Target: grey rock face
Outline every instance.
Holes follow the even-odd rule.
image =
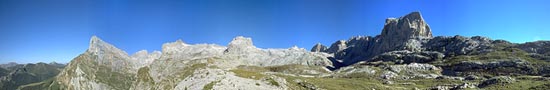
[[[249,65],[268,66],[283,65],[292,64],[311,65],[328,66],[332,66],[331,61],[326,58],[327,56],[323,54],[309,52],[302,48],[297,48],[297,47],[286,49],[259,49],[252,45],[252,39],[239,36],[234,39],[229,43],[228,47],[224,52],[222,58],[233,59],[241,61],[239,65]]]
[[[387,52],[374,57],[373,59],[369,60],[370,61],[389,61],[394,62],[398,64],[407,63],[423,63],[430,62],[438,60],[440,60],[444,57],[446,56],[442,54],[443,53],[432,51],[414,52],[413,52],[405,50],[401,51],[397,51]]]
[[[311,52],[326,52],[328,48],[325,46],[319,43],[318,43],[311,48]]]
[[[56,78],[56,83],[61,85],[63,89],[75,89],[94,90],[117,89],[128,89],[129,85],[132,81],[121,80],[111,84],[108,80],[115,78],[133,79],[133,77],[137,71],[137,64],[141,61],[134,60],[125,52],[106,42],[102,40],[95,36],[90,39],[90,46],[87,51],[73,59],[60,73]],[[135,56],[138,57],[139,55]]]
[[[228,47],[225,52],[226,53],[246,53],[255,52],[256,49],[257,51],[257,48],[253,45],[252,40],[251,38],[241,37],[243,36],[239,36],[235,38],[228,44]]]
[[[432,37],[432,34],[430,29],[426,22],[423,19],[420,13],[421,12],[413,12],[406,15],[405,16],[398,18],[400,19],[392,18],[386,19],[386,22],[383,30],[381,36],[384,37],[393,37],[401,39],[405,39],[419,37]]]
[[[330,46],[330,48],[328,48],[327,53],[335,53],[340,52],[347,48],[346,41],[344,40],[340,40],[338,41],[337,41]]]
[[[492,40],[488,38],[479,36],[469,37],[460,36],[448,37],[443,36],[433,37],[431,31],[431,30],[422,17],[419,12],[414,12],[399,18],[388,18],[381,34],[375,37],[353,37],[348,40],[340,40],[332,44],[330,48],[325,52],[333,54],[333,63],[341,64],[343,66],[351,65],[361,61],[391,61],[399,63],[410,63],[415,62],[420,63],[424,63],[433,61],[447,57],[451,57],[461,55],[471,55],[485,53],[494,51],[494,48],[500,46],[515,46],[513,44],[503,40]],[[540,42],[537,44],[525,44],[523,49],[528,49],[533,52],[537,51],[538,53],[547,52],[541,47],[547,44]],[[544,58],[544,55],[532,55],[539,57]]]
[[[529,62],[519,59],[515,60],[503,60],[488,62],[465,61],[462,62],[454,65],[451,67],[446,68],[446,69],[458,72],[477,72],[484,71],[482,72],[507,73],[528,74],[533,74],[537,73],[534,67],[530,66]],[[504,70],[498,68],[508,68]]]
[[[466,80],[477,80],[482,79],[480,77],[473,75],[469,75],[464,78]]]
[[[534,53],[546,55],[550,55],[550,41],[537,41],[535,42],[528,42],[523,44],[519,44],[517,47],[525,51],[530,53]]]
[[[132,55],[131,58],[133,60],[138,60],[134,62],[136,63],[135,64],[134,68],[139,68],[150,65],[154,60],[160,58],[160,56],[163,54],[159,51],[154,51],[150,54],[146,51],[148,50],[142,50],[140,51],[139,51]]]
[[[502,83],[511,83],[515,82],[515,79],[511,77],[507,76],[496,76],[498,77],[494,77],[484,81],[480,84],[479,83],[478,87],[484,87],[495,84]]]
[[[347,43],[348,47],[344,50],[335,54],[335,58],[340,59],[347,59],[347,61],[357,61],[366,58],[369,53],[367,51],[369,46],[371,42],[372,37],[358,36],[357,37],[353,37],[348,40]]]
[[[435,78],[442,75],[438,72],[441,72],[442,70],[441,68],[428,64],[412,63],[411,64],[403,65],[393,65],[388,68],[391,72],[400,73],[401,73],[398,77],[402,79],[408,79],[417,77],[422,78]]]
[[[117,56],[127,56],[129,55],[125,52],[108,43],[105,42],[99,38],[95,36],[92,36],[91,40],[90,38],[90,44],[88,49],[87,52],[99,55],[102,55],[106,53],[113,54],[115,54]]]
[[[381,34],[375,37],[354,37],[346,41],[342,40],[336,42],[328,49],[327,53],[334,53],[334,58],[336,59],[343,60],[343,65],[350,65],[363,60],[367,60],[375,56],[389,51],[406,50],[416,52],[422,51],[423,50],[422,46],[428,39],[432,38],[432,34],[430,28],[423,19],[419,12],[413,12],[409,14],[399,18],[391,18],[387,19],[383,30]]]
[[[399,50],[420,51],[422,39],[432,38],[431,30],[422,17],[419,12],[413,12],[409,14],[398,19],[392,18],[387,19],[384,28],[377,41],[377,44],[370,50],[375,54],[379,54],[385,52]]]
[[[350,66],[341,68],[333,72],[343,74],[339,76],[344,76],[344,77],[352,74],[356,74],[369,75],[375,75],[378,71],[375,69],[373,69],[373,66],[361,65],[357,65],[359,66]],[[389,75],[387,76],[383,76],[387,78],[392,77]]]
[[[470,38],[456,35],[458,36],[451,37],[447,37],[439,36],[432,39],[427,42],[424,47],[426,50],[433,51],[445,52],[445,55],[449,55],[453,56],[458,55],[464,55],[468,54],[477,53],[489,50],[492,50],[489,48],[493,46],[492,41],[493,43],[493,41],[485,37],[475,36]],[[473,52],[476,51],[478,52]]]
[[[429,90],[460,90],[472,88],[476,88],[478,87],[474,84],[470,83],[463,83],[461,84],[448,84],[435,86],[430,88]]]

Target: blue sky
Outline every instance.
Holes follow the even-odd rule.
[[[38,62],[49,62],[53,61],[66,63],[86,50],[91,36],[96,35],[106,41],[131,54],[140,50],[161,50],[162,43],[171,42],[181,38],[184,42],[193,44],[202,43],[212,43],[226,46],[233,37],[241,35],[252,37],[255,45],[262,48],[287,48],[295,45],[307,49],[319,42],[328,46],[337,40],[347,39],[353,36],[365,35],[374,36],[380,33],[386,18],[391,17],[399,17],[413,11],[420,11],[427,23],[431,26],[434,36],[452,36],[456,35],[471,36],[479,35],[497,39],[502,39],[514,42],[523,42],[550,39],[550,22],[550,5],[548,0],[0,0],[0,63],[15,62],[21,63]]]

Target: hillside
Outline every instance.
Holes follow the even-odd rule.
[[[64,66],[63,64],[54,63],[46,64],[48,63],[24,64],[20,64],[12,63],[10,64],[4,64],[0,69],[0,88],[3,90],[14,90],[21,86],[33,83],[37,83],[45,80],[53,78],[62,70]]]

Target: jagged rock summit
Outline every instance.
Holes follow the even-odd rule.
[[[375,43],[369,52],[371,52],[370,57],[389,51],[406,50],[418,52],[421,51],[422,41],[426,39],[431,39],[432,35],[431,31],[429,27],[422,17],[420,12],[412,12],[398,19],[392,18],[387,19],[383,30],[381,34],[376,37]]]
[[[311,48],[311,52],[326,52],[326,51],[328,48],[320,43],[318,43]]]
[[[242,53],[253,52],[258,49],[254,46],[251,38],[249,38],[241,36],[238,36],[234,38],[233,39],[228,45],[227,49],[224,51],[227,53]]]
[[[399,18],[390,18],[386,19],[386,22],[383,30],[381,34],[379,34],[383,37],[389,37],[402,39],[406,39],[420,37],[425,37],[430,38],[432,37],[432,33],[430,28],[426,22],[424,20],[420,12],[413,12]]]
[[[416,52],[422,51],[422,43],[432,38],[431,30],[427,23],[423,19],[420,12],[412,12],[402,17],[396,18],[387,18],[384,27],[380,35],[375,36],[377,37],[363,36],[353,37],[348,40],[339,40],[332,44],[325,52],[334,54],[334,60],[332,61],[337,61],[343,65],[349,65],[372,58],[385,52],[393,51],[406,50]]]
[[[101,52],[110,52],[121,55],[121,56],[125,56],[129,55],[125,52],[108,43],[105,42],[96,36],[92,36],[89,43],[90,44],[89,47],[87,51],[91,53],[94,53],[99,54]]]

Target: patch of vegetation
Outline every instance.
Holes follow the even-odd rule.
[[[139,69],[138,68],[137,77],[138,81],[136,82],[139,82],[150,85],[154,85],[155,83],[150,75],[150,68],[146,66],[147,67],[143,67]],[[152,89],[154,88],[150,88],[148,89]]]
[[[66,90],[62,88],[61,85],[60,86],[56,80],[55,82],[56,78],[55,77],[53,78],[51,78],[40,82],[28,84],[27,85],[23,85],[17,88],[17,90]]]
[[[322,89],[331,90],[369,90],[373,89],[392,90],[426,89],[429,89],[436,86],[449,86],[460,85],[466,83],[472,84],[477,84],[482,82],[482,80],[469,80],[465,81],[456,79],[446,79],[424,78],[395,79],[382,79],[378,77],[383,70],[381,67],[372,67],[378,71],[374,74],[360,73],[355,73],[347,74],[343,76],[323,77],[307,77],[297,76],[281,73],[268,74],[283,78],[287,81],[286,85],[292,90]],[[512,83],[504,83],[492,84],[482,88],[472,88],[475,89],[498,90],[516,90],[539,89],[545,89],[549,88],[543,85],[549,85],[550,81],[539,76],[511,76],[518,79]],[[262,79],[266,80],[270,84],[276,86],[281,86],[272,78],[266,78],[265,72],[283,72],[288,69],[295,66],[272,67],[241,66],[239,68],[231,70],[238,76],[258,80]],[[436,72],[425,72],[428,73],[438,73]],[[304,69],[302,68],[295,68],[298,69]]]
[[[215,84],[219,82],[220,81],[213,81],[209,83],[203,87],[203,90],[212,90],[212,89]]]
[[[533,90],[531,89],[540,90],[546,90],[548,89],[548,85],[550,85],[550,80],[541,78],[539,77],[526,77],[528,78],[522,77],[524,78],[516,78],[518,79],[514,82],[510,83],[499,83],[487,86],[481,89],[492,90]]]
[[[507,47],[499,47],[494,49],[496,50],[489,52],[472,55],[459,55],[461,56],[448,57],[442,61],[431,62],[431,64],[442,67],[447,70],[451,70],[453,66],[454,67],[466,61],[486,63],[498,61],[506,61],[521,60],[527,62],[528,64],[522,66],[510,67],[483,68],[477,69],[468,69],[468,71],[460,71],[466,75],[469,74],[473,74],[483,76],[487,76],[510,75],[518,74],[531,75],[541,75],[549,72],[542,67],[546,67],[550,66],[550,62],[533,58],[526,52],[522,50],[517,48]]]
[[[49,88],[48,86],[49,90],[66,90],[65,86],[64,86],[58,82],[54,80],[49,86]]]
[[[235,73],[236,75],[237,76],[251,79],[258,80],[259,80],[266,76],[261,72],[266,71],[261,68],[262,67],[250,66],[239,66],[238,69],[229,70]],[[252,68],[256,68],[257,69],[252,69]]]
[[[272,78],[267,78],[267,80],[270,85],[279,86],[280,86],[280,84]]]
[[[196,63],[198,64],[193,64],[190,66],[184,68],[182,72],[179,73],[180,77],[179,75],[179,78],[184,79],[188,77],[189,76],[194,75],[192,74],[196,71],[195,70],[201,69],[199,68],[204,68],[208,65],[205,63]]]
[[[501,50],[498,50],[486,53],[483,53],[475,55],[463,55],[452,57],[446,58],[444,61],[446,62],[433,63],[435,64],[439,64],[452,65],[460,63],[463,61],[472,61],[487,62],[503,60],[511,60],[520,58],[521,59],[525,59],[531,62],[532,61],[533,61],[525,51],[515,48],[505,48]],[[537,62],[539,61],[534,61]]]
[[[152,79],[149,74],[151,74],[149,72],[149,70],[150,72],[149,67],[143,67],[139,69],[138,70],[137,75],[139,80],[144,81],[151,81]]]
[[[298,90],[306,89],[310,89],[313,87],[331,90],[360,90],[381,89],[390,89],[399,88],[397,87],[391,87],[389,86],[387,87],[380,82],[379,80],[368,78],[352,78],[354,79],[348,78],[320,78],[300,77],[299,77],[279,75],[280,77],[284,77],[289,85],[291,89]],[[303,86],[306,85],[306,87]],[[298,81],[300,82],[295,82]]]
[[[200,60],[193,60],[183,64],[186,66],[182,68],[178,68],[173,75],[166,76],[160,83],[155,83],[155,85],[160,85],[163,86],[159,89],[168,90],[172,89],[176,86],[177,82],[178,82],[188,77],[193,75],[196,70],[207,67],[207,63],[200,62]],[[170,63],[174,66],[181,65],[181,63]],[[153,88],[156,89],[158,88]]]
[[[130,74],[124,73],[111,71],[110,72],[111,68],[103,67],[100,66],[98,70],[95,74],[96,74],[96,80],[97,80],[102,83],[109,85],[115,89],[129,89],[131,84],[132,84],[135,78],[134,78],[132,74]]]
[[[41,82],[33,83],[25,85],[20,86],[16,89],[19,90],[35,90],[44,89],[48,88],[50,84],[54,81],[55,78],[51,78]]]
[[[320,73],[329,73],[328,71],[323,68],[325,67],[319,66],[308,66],[296,64],[292,64],[288,65],[272,66],[270,66],[264,68],[272,72],[278,72],[292,74],[309,75],[316,75]],[[317,73],[312,73],[312,72],[316,72]]]
[[[550,84],[548,83],[546,83],[544,84],[532,87],[529,88],[529,90],[545,90],[550,89]]]

